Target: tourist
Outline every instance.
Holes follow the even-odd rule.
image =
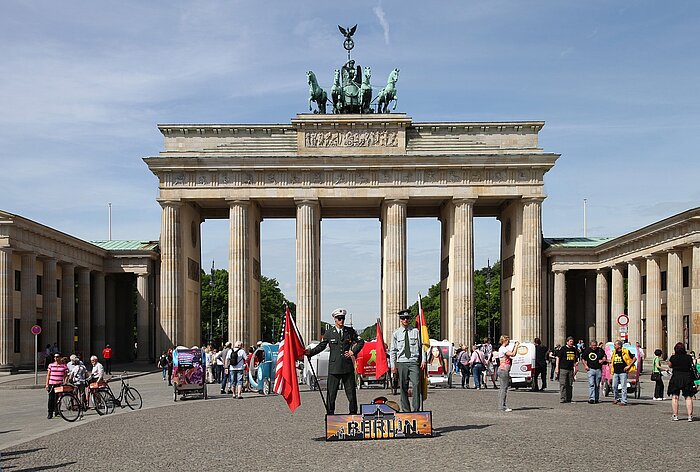
[[[655,389],[654,393],[653,400],[660,401],[664,400],[664,388],[662,372],[662,358],[663,352],[661,349],[657,349],[653,352],[655,356],[653,360],[652,369],[651,380],[655,382]]]
[[[513,410],[506,406],[507,393],[509,384],[509,375],[512,362],[512,358],[516,355],[519,345],[517,341],[511,350],[507,349],[511,339],[506,335],[502,335],[499,340],[500,344],[498,351],[499,360],[498,373],[500,388],[499,401],[498,405],[499,409],[505,412],[509,412]]]
[[[579,351],[574,345],[574,338],[570,336],[566,340],[566,345],[560,348],[556,361],[555,373],[558,377],[560,386],[560,403],[571,403],[572,399],[574,378],[578,370]]]
[[[532,387],[531,391],[536,392],[545,390],[547,386],[547,362],[548,348],[542,345],[539,337],[534,338],[535,350],[535,361],[533,367]],[[541,376],[542,385],[540,389],[538,384],[538,380]]]
[[[632,369],[635,362],[635,357],[627,348],[623,347],[623,342],[617,339],[614,343],[614,349],[611,355],[612,386],[614,397],[613,404],[618,404],[621,406],[627,406],[627,388],[628,372]]]
[[[490,377],[494,388],[496,388],[494,363],[493,348],[490,337],[484,337],[481,346],[478,347],[484,355],[485,364],[485,368],[482,373],[482,386],[487,389],[487,379]]]
[[[213,383],[214,373],[213,375],[212,358],[212,349],[210,344],[205,349],[205,360],[206,374],[206,378],[205,382],[208,384]]]
[[[550,377],[550,381],[553,381],[555,378],[556,364],[556,360],[558,356],[561,346],[560,344],[556,344],[554,350],[549,352],[548,357],[549,360],[551,364]]]
[[[103,365],[99,362],[97,356],[94,355],[90,357],[90,360],[92,367],[91,373],[88,379],[88,383],[93,383],[100,382],[104,381],[104,375],[105,373]]]
[[[163,351],[159,359],[157,364],[160,369],[161,369],[162,373],[162,381],[165,381],[168,369],[168,365],[169,363],[167,355],[167,351]]]
[[[225,363],[229,367],[230,387],[233,394],[233,398],[242,399],[242,391],[244,380],[246,352],[241,341],[236,341],[232,350],[230,350]]]
[[[112,353],[113,355],[112,349],[108,343],[104,349],[103,348],[102,355],[104,362],[105,373],[111,375],[112,371],[111,369],[112,361]]]
[[[693,421],[693,397],[696,392],[694,384],[694,379],[691,373],[691,369],[694,368],[692,357],[687,354],[684,344],[679,341],[674,347],[674,353],[669,360],[668,365],[672,370],[672,375],[668,387],[668,394],[672,399],[672,421],[678,421],[679,396],[682,394],[685,399],[688,421]]]
[[[480,350],[476,344],[474,344],[472,349],[473,349],[470,359],[470,364],[472,371],[472,375],[474,382],[474,389],[483,389],[481,374],[484,369],[485,362],[486,363],[483,352]]]
[[[460,345],[460,349],[457,356],[457,363],[461,377],[461,386],[464,390],[464,388],[469,388],[469,364],[470,358],[468,350],[465,345]]]
[[[232,347],[232,343],[230,341],[225,344],[224,349],[220,352],[219,356],[222,362],[222,372],[220,386],[221,384],[220,393],[223,394],[231,394],[231,388],[229,382],[229,366],[227,362]],[[227,393],[226,389],[227,384],[229,384],[229,389]]]
[[[68,372],[67,366],[63,363],[62,363],[60,354],[57,353],[53,355],[54,362],[49,364],[47,368],[47,374],[45,384],[45,389],[48,393],[48,405],[47,403],[48,412],[47,419],[52,419],[55,411],[57,415],[55,387],[61,386],[64,382]],[[50,349],[50,345],[46,347]]]
[[[88,374],[85,366],[75,354],[70,356],[70,361],[67,365],[68,369],[67,380],[77,388],[81,398],[86,402],[85,392],[87,384]]]
[[[584,349],[582,356],[582,360],[584,367],[588,374],[589,394],[588,404],[599,403],[600,387],[602,376],[602,365],[607,362],[605,351],[599,347],[597,341],[592,340],[588,348]]]
[[[47,344],[43,352],[44,356],[44,368],[48,370],[48,366],[52,363],[53,354],[51,352],[51,345]]]
[[[636,342],[636,348],[637,352],[636,356],[637,360],[637,369],[640,375],[643,373],[643,364],[646,357],[645,353],[640,343],[641,342]]]

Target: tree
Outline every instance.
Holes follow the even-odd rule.
[[[279,341],[281,326],[284,315],[284,303],[288,303],[291,313],[295,318],[296,312],[296,307],[294,303],[288,301],[279,287],[279,282],[274,278],[268,278],[262,275],[260,278],[260,304],[261,336],[263,341],[275,343]]]
[[[476,334],[478,339],[488,336],[495,338],[497,333],[500,333],[501,317],[501,302],[500,298],[501,294],[501,265],[499,260],[491,268],[486,267],[475,271],[474,279],[475,291],[475,302]]]
[[[440,281],[429,288],[427,296],[421,298],[421,303],[425,316],[430,338],[433,339],[441,339],[440,334]],[[418,303],[417,301],[408,308],[414,316],[418,316]]]

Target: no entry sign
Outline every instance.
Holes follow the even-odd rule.
[[[629,317],[625,314],[620,314],[617,319],[617,323],[621,326],[627,326],[629,323]]]
[[[33,325],[31,329],[31,333],[34,335],[39,335],[42,331],[42,330],[41,326],[37,325]]]

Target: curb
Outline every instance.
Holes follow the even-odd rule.
[[[43,389],[46,387],[42,384],[36,385],[32,384],[28,385],[8,385],[0,384],[0,390],[14,390]],[[129,379],[140,377],[154,373],[158,373],[162,371],[159,369],[151,371],[141,372],[128,373],[124,378]],[[111,382],[114,376],[109,379],[108,383]]]

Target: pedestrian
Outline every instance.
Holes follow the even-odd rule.
[[[694,384],[694,377],[691,372],[694,367],[693,359],[687,353],[683,343],[679,342],[674,347],[674,353],[670,358],[668,364],[672,371],[672,375],[668,385],[668,394],[672,399],[672,421],[678,421],[679,397],[682,394],[685,400],[689,423],[693,421],[693,398],[696,392]]]
[[[105,373],[111,375],[112,371],[111,369],[112,363],[112,349],[108,343],[104,349],[103,348],[102,355],[104,362]]]
[[[52,363],[52,361],[54,354],[51,353],[51,345],[47,344],[43,352],[44,360],[44,368],[48,370],[48,366]]]
[[[225,345],[223,350],[221,351],[220,356],[222,360],[222,370],[220,394],[232,393],[230,388],[229,379],[229,367],[228,363],[227,363],[230,359],[229,355],[233,344],[229,341]],[[227,393],[226,389],[227,384],[229,384],[229,389]]]
[[[642,347],[640,343],[641,342],[636,342],[636,346],[637,354],[636,356],[637,360],[637,369],[640,375],[643,373],[643,367],[644,361],[646,357],[645,352]]]
[[[550,375],[550,381],[553,381],[555,378],[556,364],[556,360],[558,356],[561,346],[560,344],[556,344],[554,350],[549,352],[548,357],[549,360],[551,364]]]
[[[421,411],[421,400],[420,373],[426,366],[426,356],[422,346],[419,330],[410,326],[412,317],[409,310],[403,310],[398,313],[400,321],[400,327],[393,332],[390,353],[390,365],[393,373],[398,373],[401,401],[402,412]],[[409,381],[413,388],[413,398],[412,407],[408,400]],[[460,353],[460,370],[466,370],[461,362],[468,353],[463,349]],[[464,375],[462,381],[464,387]]]
[[[225,364],[229,367],[230,387],[233,394],[233,398],[242,399],[242,393],[245,361],[246,357],[246,352],[241,341],[236,341],[232,350],[230,350]]]
[[[159,359],[157,364],[160,369],[161,369],[162,373],[162,381],[165,381],[168,369],[168,364],[169,364],[167,355],[167,351],[163,351]]]
[[[611,371],[613,376],[612,383],[614,398],[613,404],[617,404],[623,406],[627,406],[627,383],[629,371],[633,368],[635,361],[635,357],[627,348],[623,347],[623,342],[617,339],[614,343],[614,349],[611,354]]]
[[[493,353],[493,348],[490,337],[484,337],[481,346],[478,347],[484,355],[485,364],[485,368],[482,373],[482,386],[487,389],[487,381],[490,376],[494,388],[496,387],[495,380],[494,358]]]
[[[472,371],[472,376],[474,383],[474,389],[482,389],[483,385],[481,383],[481,374],[484,369],[485,360],[483,352],[482,352],[475,343],[472,348],[472,352],[469,363],[471,367]]]
[[[602,364],[607,362],[605,351],[599,347],[597,341],[593,340],[587,348],[583,350],[582,360],[584,367],[588,374],[589,396],[588,403],[590,404],[599,403],[600,386],[602,377]]]
[[[662,372],[662,360],[663,352],[661,349],[657,349],[653,352],[655,356],[653,360],[652,369],[651,380],[655,382],[655,389],[654,393],[653,400],[658,401],[664,400],[664,388]]]
[[[213,364],[214,370],[215,381],[218,385],[221,383],[223,374],[223,358],[222,360],[223,349],[219,351],[215,349],[213,357],[214,366]]]
[[[566,340],[566,345],[560,348],[556,361],[555,373],[558,377],[560,386],[560,403],[571,403],[572,399],[574,378],[578,370],[579,351],[574,345],[574,338],[570,336]]]
[[[320,343],[312,349],[305,349],[305,356],[311,357],[325,350],[328,345],[330,350],[328,369],[327,392],[327,414],[335,414],[335,403],[340,383],[342,382],[349,404],[349,414],[357,414],[358,408],[357,403],[354,359],[363,347],[364,342],[352,327],[345,326],[346,310],[339,307],[331,313],[336,325],[326,330]]]
[[[64,382],[68,373],[68,368],[66,364],[62,363],[60,353],[53,354],[54,362],[49,364],[47,368],[47,372],[45,384],[45,389],[48,393],[48,401],[47,408],[48,410],[47,419],[51,419],[57,411],[55,387],[61,386]]]
[[[468,383],[469,376],[468,372],[470,359],[469,353],[465,345],[460,345],[460,350],[457,357],[457,363],[461,377],[461,387],[464,389],[469,387],[469,381]]]
[[[213,377],[212,357],[213,353],[210,344],[205,349],[205,358],[206,374],[206,378],[205,382],[208,384],[213,383]]]
[[[173,363],[173,351],[171,347],[167,352],[168,368],[167,366],[168,384],[170,386],[172,386]]]
[[[535,362],[532,383],[532,392],[544,391],[547,386],[547,357],[549,351],[547,347],[542,345],[540,337],[534,338],[535,350]],[[538,380],[541,376],[542,384],[541,389],[538,385]]]
[[[498,351],[499,360],[498,373],[500,388],[499,401],[498,405],[499,409],[505,412],[511,412],[512,410],[506,406],[507,393],[509,385],[509,374],[512,363],[512,359],[516,354],[519,346],[519,342],[516,342],[512,349],[507,349],[511,339],[506,335],[502,335],[499,340],[500,344]]]

